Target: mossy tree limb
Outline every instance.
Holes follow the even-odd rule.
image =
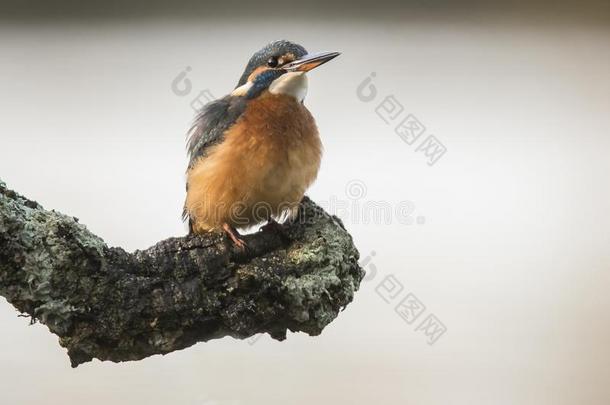
[[[328,214],[305,197],[296,220],[285,226],[287,238],[271,231],[263,231],[245,237],[250,251],[240,252],[221,234],[172,238],[160,242],[146,250],[129,253],[120,248],[109,247],[74,218],[44,209],[38,204],[10,190],[0,180],[0,294],[20,311],[45,324],[67,350],[73,367],[93,359],[117,361],[137,360],[156,354],[163,354],[188,347],[198,342],[228,336],[242,339],[264,331],[277,340],[283,340],[288,330],[318,335],[352,299],[364,274],[358,263],[358,252],[339,219]]]

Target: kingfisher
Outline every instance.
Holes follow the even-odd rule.
[[[279,40],[270,43],[251,56],[235,88],[230,94],[206,104],[198,113],[187,135],[187,148],[189,160],[187,171],[187,194],[182,218],[188,221],[190,233],[200,234],[215,231],[224,231],[238,248],[243,250],[247,247],[238,229],[252,226],[267,221],[264,227],[277,228],[280,224],[274,219],[293,217],[307,189],[317,177],[322,155],[322,145],[314,118],[303,103],[308,89],[307,72],[339,56],[338,51],[309,54],[303,46],[286,40]]]

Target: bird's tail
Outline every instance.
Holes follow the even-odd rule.
[[[189,214],[185,203],[182,214],[182,221],[184,222],[188,221],[188,228],[189,234],[193,234],[193,222],[191,217]]]

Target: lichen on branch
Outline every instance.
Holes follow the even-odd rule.
[[[164,240],[147,249],[129,253],[120,248],[108,246],[75,218],[44,209],[41,205],[12,191],[0,180],[0,292],[15,308],[47,326],[67,350],[73,367],[93,359],[117,361],[137,360],[156,354],[165,354],[188,347],[196,343],[226,336],[242,339],[258,333],[267,333],[277,340],[284,340],[288,330],[318,335],[352,299],[364,274],[358,263],[358,253],[349,234],[339,219],[327,213],[306,197],[301,204],[297,217],[284,226],[285,234],[269,231],[246,235],[247,251],[237,250],[223,234],[192,235]]]

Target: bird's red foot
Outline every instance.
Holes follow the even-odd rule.
[[[237,230],[232,226],[226,223],[222,225],[222,227],[232,241],[240,250],[245,251],[248,247],[244,240],[241,237],[241,236]]]

